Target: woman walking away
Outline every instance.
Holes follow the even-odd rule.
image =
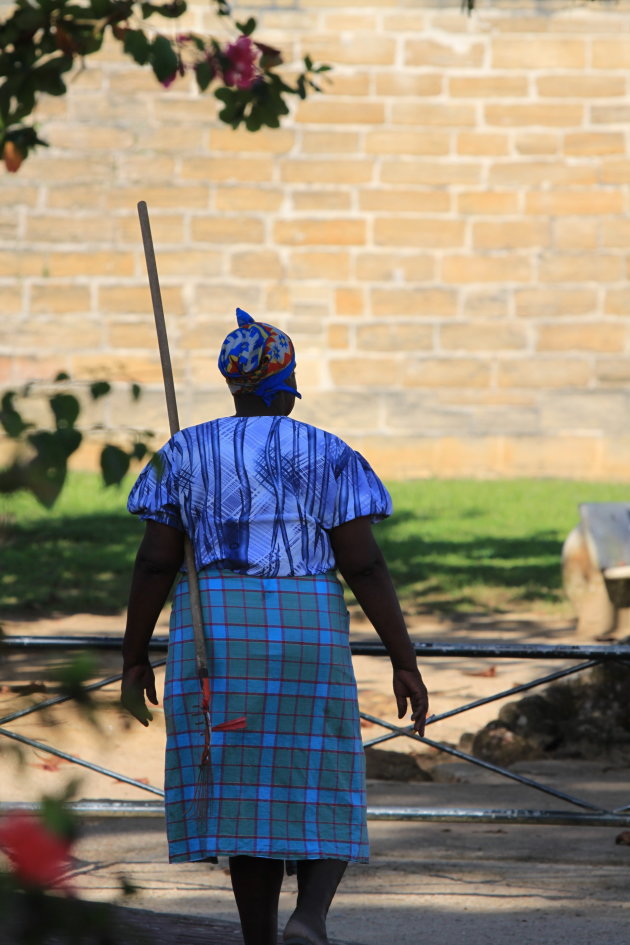
[[[297,393],[293,344],[285,333],[237,309],[238,327],[225,338],[218,365],[234,398],[235,414],[177,432],[139,476],[129,498],[128,509],[147,521],[134,568],[123,649],[122,702],[146,726],[152,716],[144,700],[158,704],[147,644],[182,562],[185,533],[193,545],[199,579],[210,680],[211,741],[206,747],[186,574],[178,582],[172,608],[164,701],[167,732],[165,795],[170,862],[211,861],[227,855],[245,945],[276,945],[278,902],[286,861],[295,863],[298,887],[297,905],[284,930],[284,945],[327,945],[326,915],[348,861],[368,862],[364,761],[356,689],[350,654],[348,615],[335,569],[343,576],[386,647],[393,666],[393,689],[401,719],[411,706],[414,729],[422,735],[428,706],[427,694],[386,565],[370,526],[392,512],[390,496],[367,462],[338,437],[290,418]]]

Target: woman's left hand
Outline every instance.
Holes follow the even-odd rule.
[[[128,667],[123,670],[121,689],[121,703],[132,715],[146,727],[153,718],[152,714],[146,704],[144,696],[146,691],[146,698],[154,705],[158,705],[153,669],[148,661],[147,662],[133,665]]]

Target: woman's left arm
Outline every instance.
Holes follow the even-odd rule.
[[[148,646],[157,621],[183,560],[184,552],[184,533],[170,526],[148,519],[144,536],[139,548],[134,565],[128,604],[126,629],[123,641],[123,671],[121,695],[121,702],[145,727],[153,717],[145,703],[144,693],[152,704],[157,705],[154,676],[148,657]]]

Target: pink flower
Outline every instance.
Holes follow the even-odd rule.
[[[239,39],[227,46],[224,52],[230,64],[223,72],[223,78],[226,85],[235,86],[240,89],[249,89],[257,78],[258,74],[256,67],[256,62],[258,55],[258,50],[248,36],[241,36]]]
[[[172,74],[161,81],[162,86],[165,88],[169,88],[173,83],[177,77],[178,73],[177,71]]]
[[[7,855],[17,879],[26,886],[43,888],[70,889],[64,876],[70,866],[70,842],[51,831],[38,817],[20,812],[16,812],[6,816],[0,824],[0,849]]]

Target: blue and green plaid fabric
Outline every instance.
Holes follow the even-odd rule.
[[[204,745],[199,682],[196,671],[187,579],[178,584],[173,605],[164,704],[167,726],[166,773],[165,779],[167,826],[170,862],[194,861],[221,855],[246,855],[285,859],[334,858],[366,862],[368,857],[364,761],[356,687],[349,646],[348,617],[341,587],[333,571],[315,576],[260,577],[207,569],[199,574],[210,670],[212,726],[246,715],[248,721],[244,730],[211,733],[211,763],[201,775],[199,768]]]

